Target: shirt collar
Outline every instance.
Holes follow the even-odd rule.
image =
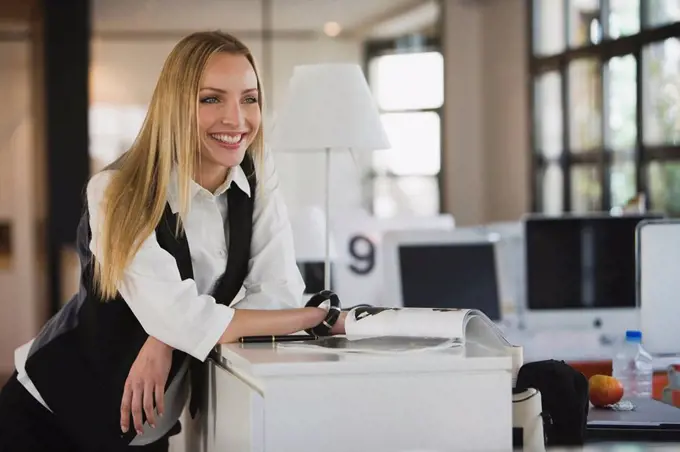
[[[214,193],[211,193],[193,180],[190,181],[189,196],[191,200],[201,193],[205,195],[217,197],[221,196],[229,189],[233,183],[250,198],[251,194],[250,185],[246,175],[241,166],[237,165],[230,170],[226,180],[216,189]],[[173,213],[179,212],[179,178],[175,168],[173,168],[171,175],[167,194],[168,202]]]

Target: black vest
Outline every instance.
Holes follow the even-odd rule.
[[[126,303],[119,295],[114,300],[103,302],[93,289],[93,257],[89,249],[91,235],[88,210],[86,205],[79,225],[77,242],[81,265],[80,290],[55,316],[47,322],[33,343],[25,367],[27,374],[64,429],[87,450],[118,450],[128,445],[136,434],[131,422],[128,434],[122,434],[120,427],[120,409],[124,385],[131,367],[148,336]],[[213,287],[212,294],[219,303],[229,305],[239,291],[248,272],[252,231],[252,217],[256,186],[254,165],[247,154],[241,165],[249,181],[251,197],[235,187],[227,190],[228,208],[228,261],[225,271]],[[194,278],[188,241],[185,234],[175,235],[177,218],[166,203],[165,212],[156,229],[157,240],[161,247],[175,257],[182,279]],[[193,416],[201,399],[204,364],[192,357],[190,369],[192,383],[191,411]],[[175,377],[187,355],[175,349],[166,388]]]

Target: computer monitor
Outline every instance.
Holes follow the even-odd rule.
[[[680,314],[680,304],[677,299],[680,292],[680,279],[677,274],[680,267],[680,219],[663,219],[644,222],[639,224],[637,240],[637,261],[638,305],[640,309],[640,328],[645,349],[652,354],[680,355],[680,330],[677,325]]]
[[[387,233],[384,238],[385,262],[385,280],[393,305],[399,307],[462,308],[478,309],[483,312],[491,319],[496,321],[501,319],[500,295],[496,241],[485,238],[476,230],[464,230],[458,229],[450,231],[406,231]]]
[[[486,234],[490,239],[497,240],[496,244],[498,263],[502,310],[504,314],[514,313],[519,315],[526,304],[524,292],[525,279],[524,274],[524,256],[523,223],[519,221],[505,222],[489,223],[479,227],[480,231]]]
[[[636,269],[635,264],[636,242],[636,227],[643,220],[661,217],[657,215],[626,214],[618,217],[605,214],[588,215],[569,215],[554,217],[536,215],[528,216],[524,221],[524,233],[526,272],[526,310],[524,314],[524,324],[530,329],[581,328],[598,328],[606,332],[618,333],[630,328],[637,328],[639,317],[636,308]]]

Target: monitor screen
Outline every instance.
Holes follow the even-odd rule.
[[[527,306],[530,310],[629,308],[635,307],[636,299],[635,280],[636,276],[635,255],[636,227],[640,221],[657,216],[626,215],[619,217],[602,216],[595,217],[530,218],[525,221],[525,235]]]
[[[492,320],[500,320],[500,304],[496,270],[494,243],[443,243],[441,244],[413,245],[403,245],[399,247],[399,262],[403,307],[464,308],[477,309],[483,312]]]

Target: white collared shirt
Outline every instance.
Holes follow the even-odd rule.
[[[229,306],[218,304],[209,293],[213,285],[225,270],[228,256],[226,221],[228,210],[226,190],[239,189],[251,197],[249,182],[240,165],[233,168],[224,184],[213,194],[192,181],[190,191],[190,207],[184,226],[191,253],[194,279],[182,280],[175,258],[158,245],[154,231],[145,241],[125,271],[118,290],[146,332],[157,339],[202,361],[214,347],[233,317],[235,308],[246,309],[280,309],[302,307],[304,284],[296,263],[291,228],[271,153],[266,150],[262,171],[257,172],[258,180],[253,215],[253,226],[249,269],[242,292],[243,298],[238,298]],[[101,205],[104,192],[115,169],[95,174],[88,183],[87,191],[92,237],[90,248],[95,257],[99,254],[98,233],[101,227]],[[25,372],[25,364],[32,341],[15,350],[15,362],[19,380],[38,401],[47,406]],[[179,211],[177,179],[172,176],[168,194],[168,202],[173,212]],[[186,403],[186,393],[178,401],[166,400],[166,411],[170,411],[170,404]]]

